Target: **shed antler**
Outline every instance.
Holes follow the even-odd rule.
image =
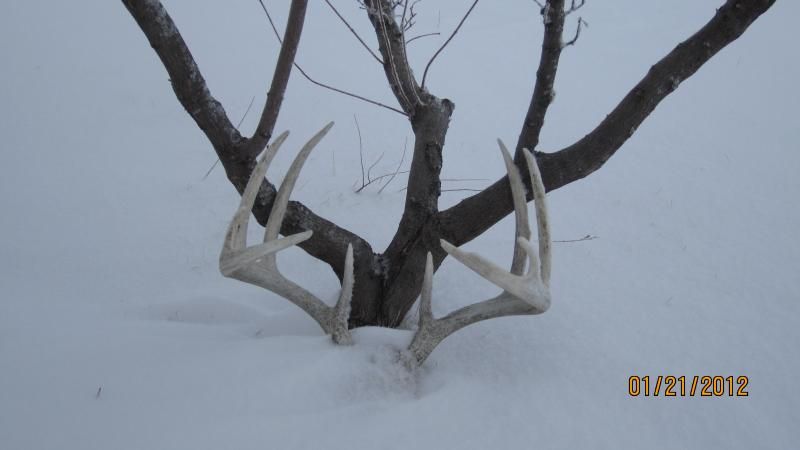
[[[505,270],[477,254],[466,252],[441,239],[441,246],[447,253],[478,274],[503,290],[501,294],[491,299],[467,306],[438,319],[433,318],[431,306],[433,267],[432,255],[428,253],[420,302],[418,329],[409,347],[407,364],[412,367],[421,365],[437,345],[450,335],[466,326],[483,320],[510,315],[531,315],[543,313],[549,308],[551,301],[549,286],[551,267],[551,243],[545,199],[545,191],[535,158],[527,149],[523,150],[531,180],[535,203],[538,234],[538,255],[529,242],[531,234],[528,218],[525,190],[520,174],[503,142],[498,140],[507,170],[515,208],[516,230],[515,250],[510,271]],[[526,258],[529,262],[527,273],[524,273]]]
[[[340,296],[334,307],[329,306],[305,289],[283,276],[277,266],[276,253],[308,239],[313,235],[311,230],[279,238],[278,234],[285,214],[289,199],[303,165],[312,150],[333,126],[332,121],[311,138],[302,148],[291,165],[278,191],[265,228],[264,243],[246,247],[246,241],[249,216],[269,165],[289,133],[282,134],[267,148],[255,167],[241,198],[241,202],[228,229],[220,257],[220,271],[226,277],[233,278],[271,291],[287,299],[309,314],[337,344],[352,344],[352,339],[348,326],[353,284],[353,245],[348,245],[345,261],[345,267]]]

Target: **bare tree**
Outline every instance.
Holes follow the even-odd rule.
[[[383,252],[376,252],[366,240],[321,217],[301,203],[289,200],[289,194],[304,159],[328,128],[316,135],[298,156],[280,190],[264,178],[266,167],[283,139],[281,135],[270,144],[304,25],[307,0],[292,0],[278,58],[256,132],[250,137],[242,136],[210,91],[181,34],[159,0],[122,0],[168,71],[175,95],[212,144],[232,184],[244,197],[228,233],[220,265],[223,274],[275,291],[308,312],[336,342],[349,343],[349,328],[370,325],[397,327],[422,292],[419,328],[408,353],[412,365],[421,363],[438,343],[452,332],[479,320],[511,314],[536,314],[549,307],[549,241],[543,194],[589,175],[600,167],[627,141],[661,101],[723,48],[737,39],[776,0],[727,0],[704,26],[655,63],[600,124],[576,142],[560,150],[544,153],[537,148],[552,94],[562,49],[577,42],[582,18],[574,37],[563,38],[565,18],[584,5],[582,0],[565,5],[565,0],[538,1],[544,25],[542,48],[535,84],[513,156],[503,150],[509,174],[450,208],[440,212],[438,202],[441,191],[442,152],[454,103],[437,96],[415,77],[406,55],[406,32],[413,22],[413,0],[362,0],[361,4],[375,32],[379,54],[369,51],[382,66],[388,84],[399,106],[391,109],[402,114],[412,127],[414,139],[404,211],[392,241]],[[448,253],[504,290],[501,295],[434,320],[430,312],[430,287],[433,274]],[[339,303],[329,307],[278,273],[274,253],[293,244],[330,265],[343,284]],[[511,271],[504,271],[476,255],[465,254],[457,248],[478,236],[514,210],[517,223],[515,250]],[[249,209],[267,230],[264,244],[246,248],[243,231]],[[530,247],[525,202],[536,198],[539,235],[539,258]],[[349,29],[368,50],[370,46],[347,24]],[[459,28],[478,2],[474,1],[460,23]],[[257,165],[257,156],[264,151],[264,162]],[[346,23],[330,2],[331,9]]]

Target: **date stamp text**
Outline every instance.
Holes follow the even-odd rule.
[[[724,397],[745,397],[749,395],[747,389],[749,381],[748,376],[690,376],[639,376],[635,375],[628,378],[628,394],[633,397],[645,396],[686,397]]]

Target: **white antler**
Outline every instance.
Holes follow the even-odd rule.
[[[520,174],[503,142],[498,140],[508,174],[515,209],[516,229],[515,249],[510,271],[505,270],[477,254],[463,251],[442,239],[441,246],[447,253],[478,274],[503,290],[499,296],[457,310],[439,319],[433,319],[431,304],[433,261],[430,252],[427,257],[419,310],[419,327],[408,349],[410,354],[407,363],[411,367],[421,365],[439,343],[451,334],[466,326],[482,320],[511,315],[530,315],[544,313],[551,304],[549,285],[551,269],[551,245],[545,198],[545,191],[535,159],[527,149],[522,149],[529,170],[534,197],[538,232],[538,255],[529,242],[531,234],[529,225],[525,190]],[[524,273],[526,258],[528,262],[528,273]]]
[[[228,229],[220,257],[220,271],[225,276],[267,289],[289,300],[309,314],[337,344],[351,344],[352,340],[348,325],[353,284],[353,245],[348,245],[345,261],[345,267],[340,296],[335,306],[330,307],[305,289],[283,276],[277,266],[276,253],[311,238],[312,231],[306,231],[281,238],[278,235],[292,190],[304,163],[312,150],[333,126],[332,121],[316,134],[303,146],[290,167],[276,195],[265,229],[264,243],[246,247],[246,240],[249,216],[269,165],[289,133],[282,134],[267,148],[254,169],[242,195],[240,204]]]

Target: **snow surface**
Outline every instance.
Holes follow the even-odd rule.
[[[494,320],[469,327],[444,341],[418,375],[404,373],[392,356],[411,337],[406,330],[359,329],[354,347],[335,347],[300,310],[267,292],[219,276],[216,263],[225,228],[239,200],[219,167],[202,179],[214,159],[210,146],[174,97],[162,66],[120,2],[92,0],[81,2],[7,2],[0,17],[0,137],[0,449],[47,449],[630,448],[797,448],[800,413],[798,386],[800,214],[797,207],[800,130],[796,20],[800,5],[782,0],[746,33],[670,96],[602,171],[548,195],[555,239],[568,240],[591,234],[598,239],[554,246],[553,307],[545,315]],[[444,178],[496,179],[504,169],[494,138],[515,141],[533,84],[542,27],[531,1],[483,2],[428,74],[432,91],[457,103],[445,151]],[[562,57],[555,102],[548,117],[541,148],[557,149],[588,133],[656,60],[704,23],[723,1],[591,2],[580,12],[590,25]],[[315,88],[294,73],[277,128],[293,130],[286,149],[294,149],[330,119],[338,124],[309,160],[294,195],[318,213],[362,235],[379,250],[388,243],[401,212],[403,175],[379,196],[373,188],[357,196],[351,187],[360,177],[353,113],[359,117],[368,162],[386,152],[375,173],[393,172],[411,129],[398,115]],[[254,95],[256,104],[242,126],[245,133],[254,128],[278,50],[256,2],[172,1],[165,2],[198,60],[211,89],[236,122]],[[312,2],[298,61],[319,80],[393,103],[380,69],[321,2]],[[747,398],[630,398],[626,382],[631,375],[747,375],[750,394]],[[434,312],[439,315],[497,292],[450,259],[434,278]],[[294,249],[279,259],[285,271],[327,300],[337,297],[337,280],[323,264]],[[417,32],[452,30],[469,1],[422,2]],[[467,247],[505,265],[511,260],[513,222],[508,218]],[[417,40],[409,49],[418,72],[444,37]],[[372,43],[367,21],[351,2],[336,2]],[[278,156],[271,176],[278,178],[293,156],[290,150]],[[445,182],[445,189],[480,188],[489,181]],[[469,192],[446,192],[441,206],[453,205]],[[270,1],[281,24],[288,9]]]

